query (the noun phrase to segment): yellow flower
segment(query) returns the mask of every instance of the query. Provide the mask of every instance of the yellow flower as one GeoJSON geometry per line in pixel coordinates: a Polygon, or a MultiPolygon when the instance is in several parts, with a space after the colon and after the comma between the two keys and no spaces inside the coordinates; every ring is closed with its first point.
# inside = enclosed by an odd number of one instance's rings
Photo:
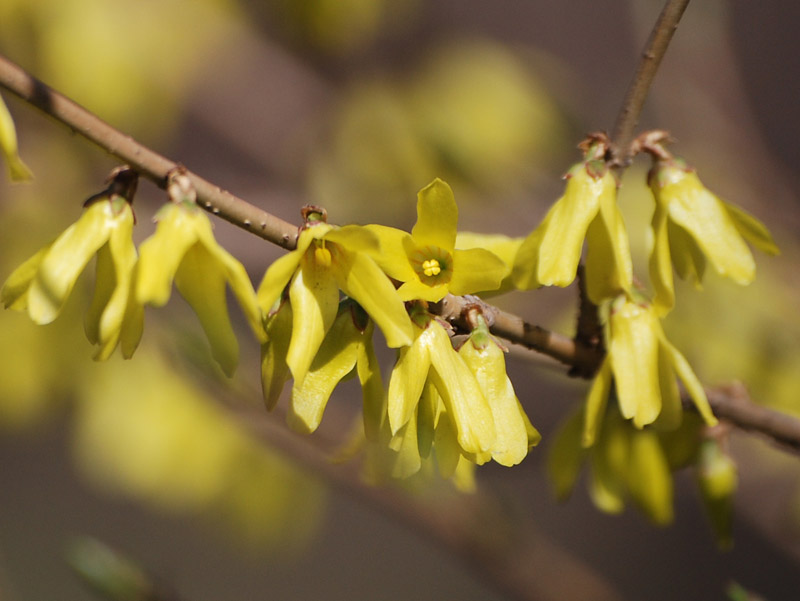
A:
{"type": "Polygon", "coordinates": [[[597,138],[588,143],[585,161],[573,166],[565,177],[567,181],[565,193],[550,209],[541,223],[524,241],[517,254],[512,273],[514,284],[521,289],[530,289],[542,286],[568,286],[575,279],[585,238],[587,243],[586,264],[586,280],[588,296],[595,304],[630,289],[632,284],[632,269],[628,239],[623,219],[616,202],[617,182],[601,158],[605,148],[605,138],[597,138]]]}
{"type": "Polygon", "coordinates": [[[499,257],[483,248],[456,249],[458,210],[451,188],[439,178],[418,192],[417,221],[410,234],[394,228],[375,225],[365,226],[380,238],[380,253],[374,257],[384,271],[392,278],[402,283],[397,293],[405,301],[418,299],[436,303],[449,293],[461,295],[484,291],[496,290],[508,272],[508,268],[499,257]]]}
{"type": "Polygon", "coordinates": [[[755,262],[745,240],[764,252],[774,255],[780,253],[766,227],[759,221],[742,210],[724,202],[704,187],[695,172],[679,159],[669,157],[656,161],[649,175],[649,183],[657,203],[651,224],[653,243],[649,265],[649,270],[655,293],[654,303],[661,314],[667,313],[674,305],[675,298],[672,272],[673,266],[681,278],[694,280],[699,286],[708,260],[717,272],[741,285],[750,284],[755,276],[755,262]]]}
{"type": "Polygon", "coordinates": [[[700,414],[709,426],[718,423],[712,413],[702,386],[683,355],[667,340],[654,307],[644,302],[636,302],[624,294],[612,302],[605,330],[605,341],[608,352],[589,390],[583,435],[583,445],[588,447],[594,444],[599,426],[604,414],[613,379],[620,411],[624,419],[632,419],[635,426],[640,428],[657,420],[666,428],[675,428],[681,423],[682,409],[676,376],[680,377],[700,414]]]}
{"type": "Polygon", "coordinates": [[[315,357],[305,378],[293,387],[287,422],[296,430],[306,433],[314,432],[320,424],[325,407],[334,388],[355,369],[362,387],[363,395],[365,431],[369,439],[375,439],[380,428],[385,405],[383,389],[378,362],[372,345],[373,323],[356,303],[348,299],[340,304],[338,315],[315,357]]]}
{"type": "Polygon", "coordinates": [[[33,321],[38,324],[51,323],[60,313],[78,278],[93,255],[97,255],[97,274],[94,296],[85,320],[85,330],[89,341],[99,346],[94,359],[103,360],[109,357],[122,338],[123,355],[130,357],[136,348],[142,332],[142,313],[131,297],[130,288],[137,256],[132,239],[134,216],[130,203],[136,188],[137,176],[132,170],[120,169],[112,177],[112,182],[107,190],[90,198],[80,219],[68,228],[53,242],[42,249],[13,272],[2,286],[2,299],[5,306],[15,310],[26,310],[33,321]]]}
{"type": "Polygon", "coordinates": [[[506,373],[504,351],[494,338],[489,334],[489,330],[482,317],[477,317],[478,325],[472,331],[468,340],[463,343],[458,352],[477,379],[480,388],[491,409],[497,435],[496,441],[491,451],[491,458],[502,465],[510,467],[521,462],[531,448],[541,440],[541,435],[531,424],[515,393],[511,382],[506,373]]]}
{"type": "Polygon", "coordinates": [[[669,449],[658,433],[651,429],[639,430],[631,427],[630,422],[624,420],[616,410],[610,410],[604,417],[603,427],[595,445],[588,449],[581,446],[582,412],[577,412],[570,417],[555,435],[547,461],[548,475],[556,490],[557,499],[564,500],[571,494],[583,463],[588,459],[590,474],[588,483],[590,496],[594,504],[604,512],[616,514],[624,510],[626,498],[630,496],[647,516],[657,525],[667,525],[673,520],[673,487],[669,449]]]}
{"type": "Polygon", "coordinates": [[[162,207],[156,216],[157,226],[155,233],[142,243],[136,285],[136,299],[138,303],[162,307],[170,298],[173,281],[178,290],[195,311],[209,340],[213,356],[227,375],[232,376],[238,362],[239,348],[227,310],[226,284],[230,286],[255,334],[263,341],[265,336],[254,289],[243,265],[216,242],[209,219],[196,204],[190,184],[178,174],[169,188],[172,202],[162,207]]]}
{"type": "MultiPolygon", "coordinates": [[[[440,322],[424,310],[416,309],[412,317],[415,322],[415,339],[411,345],[400,349],[397,361],[392,371],[388,393],[388,422],[394,435],[413,418],[428,385],[432,386],[443,405],[447,419],[451,420],[459,445],[465,454],[479,455],[492,451],[496,442],[497,435],[491,406],[485,398],[478,382],[464,360],[453,348],[446,330],[440,322]]],[[[436,416],[438,401],[430,411],[436,416]]]]}
{"type": "Polygon", "coordinates": [[[296,249],[280,258],[269,267],[258,289],[258,303],[266,316],[289,285],[288,297],[292,312],[292,334],[285,360],[297,385],[302,382],[326,334],[333,324],[339,303],[339,289],[355,300],[380,327],[390,348],[410,344],[412,339],[411,323],[404,306],[392,284],[368,253],[377,252],[378,240],[374,234],[360,226],[334,227],[320,220],[325,218],[321,209],[307,209],[306,228],[299,235],[296,249]]]}
{"type": "Polygon", "coordinates": [[[0,99],[0,151],[5,157],[12,181],[18,181],[32,179],[32,174],[30,170],[23,162],[20,158],[18,152],[16,130],[10,113],[1,96],[0,99]]]}

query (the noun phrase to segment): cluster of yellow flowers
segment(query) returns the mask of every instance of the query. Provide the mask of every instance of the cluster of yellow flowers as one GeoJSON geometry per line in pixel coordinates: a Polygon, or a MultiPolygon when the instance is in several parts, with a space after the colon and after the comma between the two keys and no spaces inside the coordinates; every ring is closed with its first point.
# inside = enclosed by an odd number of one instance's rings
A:
{"type": "Polygon", "coordinates": [[[553,476],[562,495],[572,489],[583,455],[591,456],[593,497],[602,508],[620,510],[628,493],[659,523],[671,517],[671,466],[665,445],[671,434],[716,424],[702,386],[683,355],[667,340],[660,321],[675,304],[673,272],[700,283],[708,261],[719,273],[745,285],[754,279],[754,260],[744,240],[769,253],[778,252],[766,228],[754,218],[718,199],[704,187],[693,171],[664,149],[665,136],[651,135],[639,146],[655,158],[649,179],[655,202],[650,270],[653,296],[649,299],[634,281],[626,227],[616,201],[618,183],[607,162],[609,141],[597,133],[582,144],[585,158],[567,172],[565,193],[550,209],[539,226],[525,240],[478,236],[457,238],[458,210],[451,188],[438,178],[418,193],[417,221],[410,233],[381,225],[338,227],[327,223],[324,209],[306,206],[296,248],[270,265],[256,291],[242,265],[215,241],[207,214],[198,208],[191,184],[183,171],[173,172],[168,187],[170,202],[157,213],[157,231],[136,250],[131,238],[134,217],[131,206],[137,178],[131,169],[118,169],[104,192],[90,199],[80,220],[16,270],[1,289],[5,306],[26,312],[40,325],[55,319],[84,267],[97,254],[95,293],[85,321],[87,338],[97,346],[96,359],[106,359],[119,344],[125,357],[131,357],[142,334],[144,305],[164,306],[174,284],[196,312],[210,343],[213,355],[226,374],[232,374],[238,361],[238,344],[228,316],[225,291],[230,286],[262,348],[262,384],[267,408],[274,408],[288,379],[292,380],[288,421],[293,428],[307,433],[318,429],[333,389],[355,372],[363,390],[363,437],[368,465],[375,476],[410,476],[429,464],[468,487],[471,466],[492,460],[507,467],[519,463],[541,438],[524,411],[506,373],[503,348],[492,336],[478,305],[469,313],[469,335],[454,337],[453,328],[430,309],[447,295],[569,285],[575,280],[585,243],[585,292],[600,313],[605,354],[582,408],[557,438],[553,476]],[[372,341],[375,324],[397,357],[385,387],[372,341]],[[694,402],[699,418],[684,420],[678,378],[694,402]]]}

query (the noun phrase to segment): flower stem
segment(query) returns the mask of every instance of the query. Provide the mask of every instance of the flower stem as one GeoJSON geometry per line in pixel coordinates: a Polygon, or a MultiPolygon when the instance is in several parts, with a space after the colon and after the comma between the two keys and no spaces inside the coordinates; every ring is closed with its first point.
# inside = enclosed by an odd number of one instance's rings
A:
{"type": "MultiPolygon", "coordinates": [[[[18,96],[97,145],[161,187],[166,189],[168,173],[175,169],[178,165],[119,131],[76,103],[40,81],[6,58],[0,55],[0,86],[18,96]]],[[[293,249],[296,243],[297,227],[237,197],[187,170],[186,174],[197,192],[198,206],[248,231],[287,249],[293,249]]]]}
{"type": "Polygon", "coordinates": [[[646,44],[636,71],[628,88],[614,126],[612,138],[613,164],[621,168],[627,167],[632,158],[630,147],[646,99],[656,73],[679,22],[690,0],[667,0],[646,44]]]}

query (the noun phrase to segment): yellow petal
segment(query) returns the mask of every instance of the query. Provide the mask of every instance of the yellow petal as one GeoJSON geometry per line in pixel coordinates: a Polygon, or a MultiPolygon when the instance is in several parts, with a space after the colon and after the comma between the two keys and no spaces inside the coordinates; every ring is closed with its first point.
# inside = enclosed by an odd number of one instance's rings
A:
{"type": "Polygon", "coordinates": [[[239,346],[229,318],[226,297],[226,275],[223,268],[216,262],[206,248],[200,244],[194,244],[185,254],[175,274],[175,285],[197,315],[210,343],[212,355],[227,376],[231,377],[235,371],[239,356],[239,346]]]}
{"type": "Polygon", "coordinates": [[[437,302],[446,296],[449,291],[447,284],[432,286],[425,284],[418,279],[414,279],[404,283],[397,289],[397,293],[403,301],[420,300],[424,300],[428,302],[437,302]]]}
{"type": "Polygon", "coordinates": [[[364,344],[360,346],[356,366],[359,379],[362,389],[362,395],[364,430],[367,440],[377,442],[385,421],[387,409],[387,400],[382,381],[380,365],[374,351],[372,340],[372,329],[370,329],[369,334],[364,336],[364,344]]]}
{"type": "Polygon", "coordinates": [[[581,443],[584,448],[593,446],[600,431],[601,424],[605,416],[612,380],[611,362],[608,355],[604,360],[590,387],[585,406],[583,429],[581,443]]]}
{"type": "Polygon", "coordinates": [[[455,472],[462,456],[455,427],[447,413],[444,413],[437,426],[435,432],[435,446],[436,460],[440,474],[444,478],[450,478],[455,472]]]}
{"type": "Polygon", "coordinates": [[[201,222],[195,212],[183,206],[170,203],[161,208],[157,216],[158,222],[155,233],[143,242],[140,247],[140,255],[136,287],[136,298],[139,303],[163,306],[168,301],[171,294],[172,284],[181,261],[188,250],[197,241],[197,227],[201,222]]]}
{"type": "Polygon", "coordinates": [[[18,181],[27,180],[32,178],[32,173],[19,157],[16,132],[12,117],[2,97],[0,97],[0,149],[5,157],[9,170],[12,181],[18,181]]]}
{"type": "MultiPolygon", "coordinates": [[[[654,424],[662,431],[669,431],[676,430],[680,425],[684,415],[671,354],[664,347],[663,342],[659,348],[659,379],[662,403],[662,410],[654,424]]],[[[661,340],[664,340],[662,332],[661,340]]]]}
{"type": "Polygon", "coordinates": [[[27,309],[27,293],[45,256],[49,251],[52,243],[44,247],[14,270],[4,283],[0,292],[0,296],[5,308],[20,311],[27,309]]]}
{"type": "Polygon", "coordinates": [[[458,211],[452,190],[448,184],[437,178],[418,193],[417,210],[417,221],[411,233],[416,245],[421,246],[435,246],[452,253],[455,247],[458,217],[458,211]]]}
{"type": "Polygon", "coordinates": [[[412,476],[420,470],[421,464],[417,441],[416,419],[409,419],[406,423],[395,436],[392,442],[392,448],[397,451],[392,469],[392,477],[397,478],[406,478],[412,476]]]}
{"type": "Polygon", "coordinates": [[[453,256],[453,275],[449,285],[449,291],[456,295],[472,294],[483,291],[490,291],[498,289],[502,281],[509,273],[507,265],[498,257],[489,251],[476,248],[477,249],[455,250],[453,256]]]}
{"type": "Polygon", "coordinates": [[[653,305],[660,316],[664,315],[672,309],[675,302],[674,285],[668,228],[668,215],[665,207],[657,202],[651,225],[653,247],[649,259],[649,273],[654,292],[653,305]]]}
{"type": "Polygon", "coordinates": [[[628,238],[622,215],[617,205],[615,194],[602,194],[598,214],[589,226],[586,236],[587,244],[586,262],[585,266],[587,293],[590,300],[598,305],[605,299],[614,297],[632,288],[632,265],[628,238]]]}
{"type": "Polygon", "coordinates": [[[771,255],[779,255],[780,251],[774,241],[769,231],[763,223],[743,210],[731,204],[725,203],[725,208],[732,219],[736,228],[746,240],[761,251],[771,255]]]}
{"type": "Polygon", "coordinates": [[[97,344],[100,338],[100,321],[103,311],[112,295],[117,283],[114,265],[108,243],[106,243],[98,250],[95,269],[95,285],[93,297],[84,320],[84,331],[90,343],[97,344]]]}
{"type": "Polygon", "coordinates": [[[334,258],[334,273],[339,286],[346,295],[357,301],[383,332],[388,346],[394,348],[411,344],[413,336],[412,326],[403,302],[389,279],[373,260],[366,254],[352,252],[342,249],[333,248],[334,258]]]}
{"type": "Polygon", "coordinates": [[[417,421],[418,443],[421,457],[428,458],[433,445],[438,419],[442,408],[440,396],[432,382],[427,380],[423,389],[417,409],[417,421]]]}
{"type": "Polygon", "coordinates": [[[411,238],[410,234],[398,229],[385,226],[371,224],[363,227],[371,232],[379,239],[379,253],[371,253],[372,257],[386,274],[397,281],[405,282],[417,279],[413,268],[408,259],[405,249],[406,241],[411,238]]]}
{"type": "Polygon", "coordinates": [[[628,425],[616,419],[607,423],[590,457],[591,469],[589,485],[590,496],[595,505],[604,512],[615,514],[621,512],[624,508],[628,462],[630,455],[630,434],[628,425]]]}
{"type": "Polygon", "coordinates": [[[310,230],[304,230],[298,238],[298,247],[292,251],[274,261],[267,270],[257,290],[257,300],[263,315],[268,315],[299,267],[302,258],[313,240],[310,230]]]}
{"type": "Polygon", "coordinates": [[[673,521],[673,485],[671,473],[657,436],[653,431],[641,431],[633,434],[631,442],[628,478],[629,489],[632,497],[653,522],[658,525],[667,525],[673,521]]]}
{"type": "Polygon", "coordinates": [[[703,252],[689,233],[680,226],[670,222],[667,228],[669,239],[669,247],[673,265],[680,278],[686,280],[694,282],[695,286],[699,289],[705,273],[707,261],[703,252]]]}
{"type": "Polygon", "coordinates": [[[506,373],[504,353],[492,339],[482,348],[477,348],[470,339],[461,346],[458,352],[474,375],[486,400],[489,404],[497,435],[492,451],[492,458],[498,463],[505,466],[516,465],[524,459],[528,451],[528,434],[512,384],[506,373]]]}
{"type": "Polygon", "coordinates": [[[266,323],[267,341],[261,345],[261,371],[262,391],[267,409],[271,411],[277,403],[285,383],[289,377],[289,369],[286,363],[286,358],[291,338],[293,317],[290,303],[286,302],[280,306],[277,312],[269,317],[266,323]]]}
{"type": "Polygon", "coordinates": [[[705,391],[702,385],[685,358],[662,334],[660,342],[662,349],[668,354],[671,359],[672,364],[690,396],[693,400],[698,411],[701,416],[709,426],[716,425],[718,422],[711,409],[706,396],[705,391]]]}
{"type": "Polygon", "coordinates": [[[511,271],[515,263],[515,259],[522,244],[525,239],[521,237],[513,238],[504,235],[494,234],[484,234],[468,232],[459,232],[456,239],[456,249],[484,248],[500,258],[506,266],[506,274],[497,290],[480,290],[479,295],[484,296],[490,296],[507,292],[514,289],[515,285],[512,276],[511,271]]]}
{"type": "Polygon", "coordinates": [[[324,410],[331,394],[336,386],[356,365],[359,351],[366,333],[358,330],[353,323],[353,318],[349,308],[344,308],[338,315],[320,347],[304,379],[293,387],[291,402],[286,422],[295,430],[304,433],[314,432],[320,424],[324,410]]]}
{"type": "Polygon", "coordinates": [[[323,239],[338,244],[347,249],[353,252],[372,253],[376,253],[380,251],[380,241],[377,235],[367,227],[355,225],[348,225],[340,227],[334,227],[324,235],[323,239]]]}
{"type": "Polygon", "coordinates": [[[292,338],[287,354],[286,361],[290,368],[296,385],[301,384],[327,332],[335,320],[339,302],[339,291],[331,270],[317,263],[313,257],[313,253],[307,253],[301,260],[300,269],[293,278],[289,291],[289,296],[293,312],[292,338]]]}
{"type": "Polygon", "coordinates": [[[388,392],[388,418],[392,434],[396,434],[399,430],[411,417],[422,393],[429,372],[430,362],[430,352],[426,339],[420,334],[410,346],[401,348],[391,375],[388,392]]]}
{"type": "Polygon", "coordinates": [[[582,463],[586,453],[581,444],[581,435],[583,419],[582,412],[575,412],[560,426],[554,435],[547,458],[547,474],[555,490],[556,498],[560,501],[564,501],[570,496],[578,477],[582,463]]]}
{"type": "Polygon", "coordinates": [[[650,309],[631,302],[627,302],[610,316],[610,335],[609,354],[616,385],[620,409],[623,416],[627,419],[633,419],[636,426],[641,427],[654,421],[661,410],[661,403],[658,370],[658,355],[660,326],[655,315],[650,309]]]}
{"type": "Polygon", "coordinates": [[[140,342],[143,333],[144,321],[144,307],[136,300],[134,283],[136,280],[136,272],[138,272],[138,261],[132,275],[127,304],[120,334],[120,345],[122,354],[125,359],[130,359],[133,355],[140,342]]]}
{"type": "Polygon", "coordinates": [[[44,324],[52,322],[57,316],[70,293],[78,277],[90,259],[108,239],[115,217],[110,202],[100,201],[93,204],[86,209],[80,219],[58,237],[42,261],[35,277],[28,291],[28,312],[35,323],[44,324]]]}
{"type": "Polygon", "coordinates": [[[134,268],[137,261],[137,253],[132,239],[133,215],[130,206],[126,204],[124,210],[111,234],[107,245],[113,265],[113,276],[114,288],[105,305],[100,319],[96,342],[100,347],[93,358],[101,361],[107,359],[117,346],[128,306],[133,277],[134,268]]]}
{"type": "Polygon", "coordinates": [[[552,211],[552,209],[539,226],[524,239],[515,257],[514,263],[511,274],[511,279],[515,287],[521,290],[525,290],[537,288],[543,285],[538,278],[539,255],[542,239],[549,223],[552,211]]]}
{"type": "Polygon", "coordinates": [[[453,349],[448,334],[433,320],[419,338],[424,338],[430,350],[431,371],[430,375],[456,428],[459,443],[465,452],[479,454],[493,449],[497,436],[491,408],[482,393],[479,384],[464,361],[453,349]]]}
{"type": "Polygon", "coordinates": [[[602,197],[608,195],[615,196],[616,184],[612,175],[607,172],[602,178],[594,179],[583,165],[571,171],[571,176],[567,182],[565,193],[548,212],[538,252],[538,269],[537,280],[543,285],[567,286],[575,279],[585,236],[590,223],[594,220],[599,210],[602,197]]]}
{"type": "Polygon", "coordinates": [[[733,219],[722,201],[706,189],[694,173],[685,173],[683,179],[675,183],[667,184],[660,193],[667,203],[670,219],[682,227],[691,235],[720,275],[726,276],[743,285],[749,284],[755,276],[755,264],[751,253],[734,223],[733,219]]]}
{"type": "Polygon", "coordinates": [[[213,235],[211,224],[206,216],[202,215],[202,224],[197,227],[198,241],[203,244],[208,252],[220,265],[224,270],[228,284],[236,297],[252,330],[256,335],[260,342],[264,342],[266,338],[262,323],[261,312],[252,283],[242,263],[234,257],[217,243],[213,235]]]}

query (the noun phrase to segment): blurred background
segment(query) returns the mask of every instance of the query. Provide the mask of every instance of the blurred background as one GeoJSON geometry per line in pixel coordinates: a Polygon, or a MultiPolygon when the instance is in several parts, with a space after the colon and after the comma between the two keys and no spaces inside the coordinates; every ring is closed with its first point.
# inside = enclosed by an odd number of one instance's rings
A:
{"type": "MultiPolygon", "coordinates": [[[[525,236],[562,191],[561,175],[580,157],[575,147],[588,131],[611,128],[645,39],[662,6],[656,0],[610,0],[592,3],[446,0],[70,0],[4,0],[0,5],[0,52],[136,139],[252,203],[297,224],[303,203],[323,205],[334,223],[380,223],[406,228],[414,224],[416,191],[438,176],[453,186],[464,230],[525,236]]],[[[320,476],[273,451],[257,428],[241,428],[241,418],[281,423],[282,414],[264,415],[258,383],[258,347],[238,313],[242,359],[236,377],[228,384],[212,363],[199,324],[177,293],[165,309],[147,313],[143,345],[133,360],[95,364],[81,325],[93,277],[82,278],[63,315],[51,326],[34,326],[23,313],[0,312],[0,600],[91,599],[63,562],[71,537],[87,533],[118,547],[191,599],[502,599],[474,570],[346,488],[330,488],[320,476]]],[[[683,286],[666,332],[709,386],[741,379],[757,401],[800,416],[800,336],[798,267],[800,100],[797,3],[708,0],[689,5],[651,92],[640,127],[668,129],[678,141],[672,149],[695,166],[707,187],[766,222],[783,252],[778,258],[757,257],[759,276],[750,288],[739,288],[711,275],[702,292],[683,286]]],[[[588,573],[620,599],[722,599],[731,580],[774,600],[796,598],[800,587],[800,473],[797,459],[752,436],[736,434],[732,442],[740,476],[733,550],[717,551],[690,472],[676,474],[675,525],[657,529],[631,507],[620,517],[598,513],[580,485],[566,505],[557,505],[543,471],[548,441],[562,419],[582,400],[587,385],[516,348],[508,356],[509,375],[544,443],[513,471],[490,465],[478,470],[478,485],[499,499],[499,509],[534,528],[543,552],[529,569],[558,582],[559,574],[588,573]]],[[[78,218],[83,200],[100,189],[115,160],[8,94],[3,94],[17,124],[22,156],[36,174],[32,184],[14,184],[0,176],[0,279],[78,218]]],[[[572,333],[576,292],[571,288],[501,296],[497,304],[545,327],[572,333]]],[[[639,277],[646,282],[646,235],[653,204],[643,182],[648,162],[640,159],[627,171],[620,194],[639,277]]],[[[256,285],[281,250],[218,220],[215,235],[245,265],[256,285]]],[[[345,386],[331,401],[319,437],[329,449],[344,441],[358,407],[356,388],[345,386]]],[[[142,181],[136,203],[138,242],[152,233],[151,219],[166,195],[142,181]]],[[[565,598],[545,586],[540,598],[565,598]]]]}

